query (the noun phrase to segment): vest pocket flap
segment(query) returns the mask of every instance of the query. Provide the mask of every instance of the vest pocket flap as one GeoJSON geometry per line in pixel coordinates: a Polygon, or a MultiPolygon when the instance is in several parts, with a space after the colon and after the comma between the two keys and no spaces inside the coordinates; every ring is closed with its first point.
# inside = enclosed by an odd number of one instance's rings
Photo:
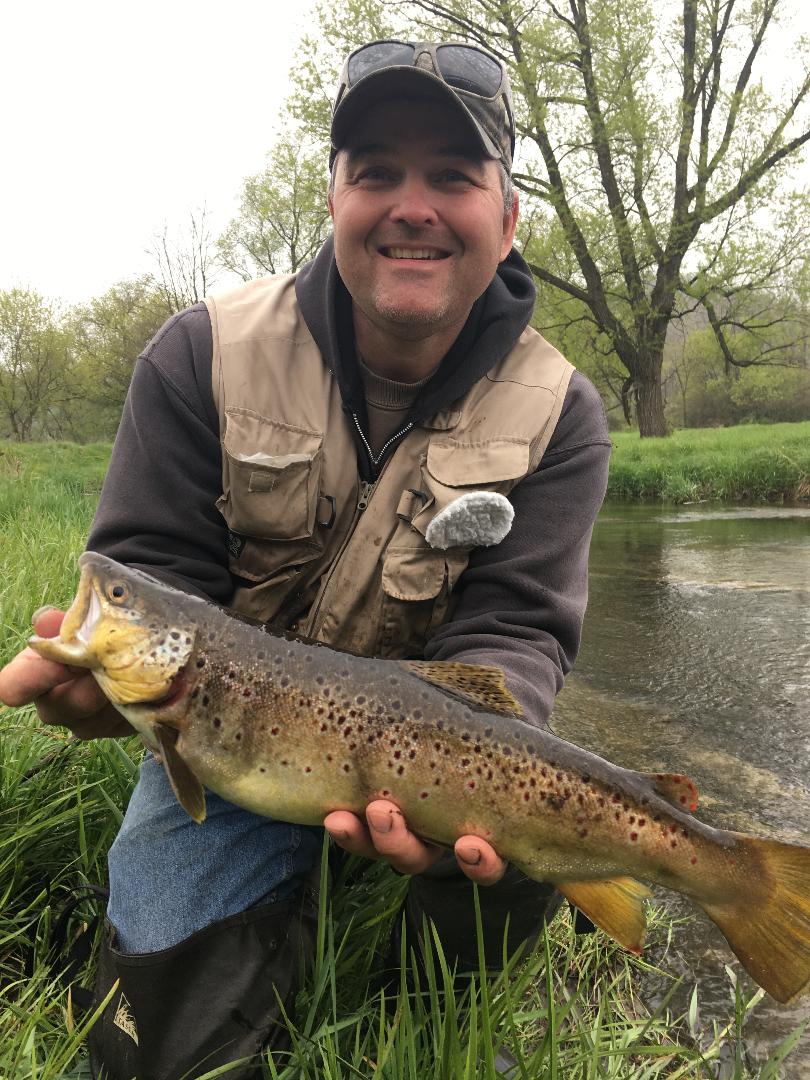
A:
{"type": "Polygon", "coordinates": [[[476,443],[460,443],[449,441],[431,440],[428,447],[426,464],[428,473],[442,484],[453,487],[469,486],[478,487],[524,476],[528,471],[530,459],[530,443],[527,439],[499,437],[476,443]]]}
{"type": "Polygon", "coordinates": [[[387,595],[395,599],[415,601],[432,599],[438,595],[445,581],[446,565],[443,553],[423,549],[405,548],[389,548],[386,553],[382,571],[382,588],[387,595]]]}
{"type": "Polygon", "coordinates": [[[299,428],[265,417],[246,409],[227,409],[223,442],[223,497],[217,505],[233,532],[263,539],[299,539],[311,536],[314,531],[321,463],[322,434],[299,428]]]}

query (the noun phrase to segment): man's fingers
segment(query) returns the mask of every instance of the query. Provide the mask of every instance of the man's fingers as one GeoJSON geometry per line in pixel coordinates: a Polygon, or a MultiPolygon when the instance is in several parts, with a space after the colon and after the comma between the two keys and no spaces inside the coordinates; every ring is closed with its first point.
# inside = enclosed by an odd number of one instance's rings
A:
{"type": "Polygon", "coordinates": [[[455,844],[455,852],[458,863],[463,872],[472,880],[483,886],[495,884],[501,879],[506,871],[508,864],[500,858],[490,844],[475,835],[460,837],[455,844]]]}
{"type": "Polygon", "coordinates": [[[45,607],[39,609],[32,617],[32,625],[37,635],[41,637],[55,637],[59,632],[63,620],[65,616],[65,612],[52,607],[45,607]]]}
{"type": "Polygon", "coordinates": [[[369,804],[366,812],[367,826],[358,816],[346,811],[337,811],[327,816],[323,824],[339,846],[351,853],[374,859],[386,859],[395,869],[404,874],[416,874],[424,871],[440,857],[442,850],[425,844],[408,829],[401,811],[396,805],[386,800],[378,800],[369,804]]]}
{"type": "Polygon", "coordinates": [[[0,700],[10,706],[19,706],[30,703],[60,684],[74,679],[75,675],[70,669],[63,665],[41,657],[30,648],[26,648],[9,662],[0,672],[0,700]]]}
{"type": "Polygon", "coordinates": [[[324,826],[338,845],[351,854],[358,855],[371,859],[379,859],[379,855],[371,842],[368,829],[358,816],[347,811],[336,811],[328,815],[324,820],[324,826]]]}
{"type": "Polygon", "coordinates": [[[78,676],[67,670],[69,679],[57,685],[36,699],[37,710],[44,724],[72,726],[75,721],[81,721],[92,718],[107,707],[113,711],[92,675],[85,673],[78,676]]]}
{"type": "Polygon", "coordinates": [[[429,868],[441,856],[441,849],[426,845],[408,829],[404,816],[396,805],[386,800],[377,800],[367,805],[366,814],[371,840],[377,852],[390,863],[395,869],[404,874],[418,874],[429,868]]]}

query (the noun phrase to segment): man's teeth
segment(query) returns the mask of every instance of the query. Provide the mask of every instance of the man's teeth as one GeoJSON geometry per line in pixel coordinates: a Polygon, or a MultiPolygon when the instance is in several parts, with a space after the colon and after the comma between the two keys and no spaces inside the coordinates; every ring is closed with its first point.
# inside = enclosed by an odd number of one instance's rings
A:
{"type": "Polygon", "coordinates": [[[408,249],[397,247],[388,247],[383,249],[386,256],[390,258],[399,259],[416,259],[437,260],[444,257],[443,253],[434,249],[408,249]]]}

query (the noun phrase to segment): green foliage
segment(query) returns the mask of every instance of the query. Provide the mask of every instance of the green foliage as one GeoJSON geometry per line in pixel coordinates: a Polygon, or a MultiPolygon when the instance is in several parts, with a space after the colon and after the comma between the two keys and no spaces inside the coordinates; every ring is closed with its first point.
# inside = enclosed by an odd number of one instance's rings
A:
{"type": "Polygon", "coordinates": [[[58,313],[40,294],[32,290],[12,289],[0,293],[0,437],[10,437],[20,441],[36,438],[60,436],[64,431],[64,410],[77,397],[72,377],[73,365],[69,336],[62,327],[58,313]]]}
{"type": "Polygon", "coordinates": [[[810,421],[797,424],[747,425],[726,429],[681,430],[664,439],[640,440],[636,432],[613,433],[614,453],[611,461],[608,494],[627,498],[658,499],[679,503],[711,500],[749,502],[774,502],[810,499],[810,421]]]}
{"type": "Polygon", "coordinates": [[[171,313],[163,293],[151,278],[145,277],[118,283],[87,305],[73,309],[69,322],[74,342],[75,369],[74,377],[79,395],[70,412],[70,432],[75,439],[111,439],[115,434],[137,357],[171,313]]]}
{"type": "Polygon", "coordinates": [[[244,183],[238,213],[218,242],[221,261],[226,268],[246,280],[263,275],[296,271],[305,262],[313,258],[329,231],[329,216],[326,205],[327,171],[327,155],[322,147],[312,147],[297,133],[287,133],[270,152],[267,165],[263,172],[247,178],[244,183]]]}

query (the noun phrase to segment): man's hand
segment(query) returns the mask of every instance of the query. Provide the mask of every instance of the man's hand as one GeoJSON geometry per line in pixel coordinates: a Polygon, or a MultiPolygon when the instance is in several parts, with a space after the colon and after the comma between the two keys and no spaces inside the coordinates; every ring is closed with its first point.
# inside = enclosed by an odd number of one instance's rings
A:
{"type": "MultiPolygon", "coordinates": [[[[10,706],[19,706],[34,702],[41,720],[48,725],[65,725],[80,739],[132,735],[133,729],[105,698],[92,675],[87,670],[65,666],[42,657],[27,647],[10,661],[0,672],[0,701],[10,706]]],[[[38,613],[34,620],[34,629],[40,637],[56,637],[65,614],[57,609],[48,609],[38,613]]]]}
{"type": "MultiPolygon", "coordinates": [[[[386,859],[395,869],[404,874],[418,874],[428,869],[442,855],[442,849],[425,843],[409,831],[402,812],[395,804],[386,800],[376,800],[366,807],[366,824],[358,816],[347,811],[336,811],[325,817],[324,826],[338,845],[348,852],[374,859],[386,859]]],[[[465,875],[480,885],[495,884],[505,873],[507,865],[487,842],[475,835],[460,837],[455,844],[455,852],[458,863],[465,875]]]]}

